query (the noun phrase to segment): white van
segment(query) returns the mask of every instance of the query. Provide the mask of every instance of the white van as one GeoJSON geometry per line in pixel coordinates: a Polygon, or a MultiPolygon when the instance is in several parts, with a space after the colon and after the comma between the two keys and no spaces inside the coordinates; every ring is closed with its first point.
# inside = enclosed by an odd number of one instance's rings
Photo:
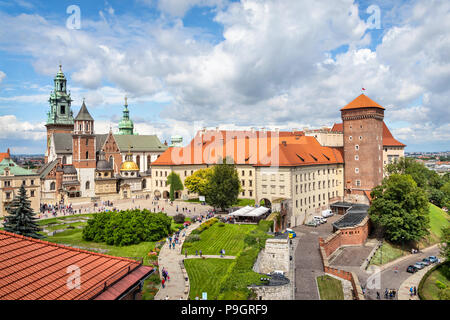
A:
{"type": "Polygon", "coordinates": [[[329,210],[323,210],[322,213],[322,217],[326,218],[327,217],[333,216],[333,214],[332,210],[328,209],[329,210]]]}

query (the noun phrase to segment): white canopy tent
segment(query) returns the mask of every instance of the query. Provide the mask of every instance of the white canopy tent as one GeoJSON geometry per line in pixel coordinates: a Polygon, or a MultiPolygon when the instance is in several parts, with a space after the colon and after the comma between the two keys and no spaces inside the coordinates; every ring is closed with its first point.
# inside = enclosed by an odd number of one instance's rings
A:
{"type": "Polygon", "coordinates": [[[249,212],[253,210],[255,208],[248,206],[241,208],[229,214],[229,216],[242,216],[249,212]]]}
{"type": "Polygon", "coordinates": [[[245,207],[240,209],[239,209],[229,214],[231,216],[238,217],[236,216],[245,217],[258,217],[263,215],[269,211],[271,209],[264,207],[260,207],[256,208],[248,206],[245,207]]]}

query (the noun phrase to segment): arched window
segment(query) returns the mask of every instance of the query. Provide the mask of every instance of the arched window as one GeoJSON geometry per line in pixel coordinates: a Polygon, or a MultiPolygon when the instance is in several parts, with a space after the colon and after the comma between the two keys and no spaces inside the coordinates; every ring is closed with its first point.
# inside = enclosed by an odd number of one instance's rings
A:
{"type": "Polygon", "coordinates": [[[50,190],[55,190],[55,182],[51,182],[50,186],[50,190]]]}
{"type": "Polygon", "coordinates": [[[114,160],[113,161],[113,156],[110,156],[109,158],[109,162],[112,168],[113,168],[114,160]]]}
{"type": "Polygon", "coordinates": [[[145,189],[146,187],[146,179],[143,179],[142,182],[142,189],[145,189]]]}
{"type": "Polygon", "coordinates": [[[90,183],[88,180],[85,185],[85,189],[88,190],[90,189],[90,183]]]}

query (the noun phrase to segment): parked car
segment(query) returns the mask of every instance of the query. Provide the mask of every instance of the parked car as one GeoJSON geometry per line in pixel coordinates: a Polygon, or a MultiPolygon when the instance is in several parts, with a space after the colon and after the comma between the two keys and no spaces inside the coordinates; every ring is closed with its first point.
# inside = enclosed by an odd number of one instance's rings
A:
{"type": "Polygon", "coordinates": [[[423,260],[422,258],[422,263],[426,265],[427,266],[431,264],[430,260],[428,259],[430,258],[424,258],[423,260]]]}
{"type": "Polygon", "coordinates": [[[417,262],[413,265],[420,270],[424,268],[426,266],[421,262],[417,262]]]}
{"type": "Polygon", "coordinates": [[[414,273],[418,271],[418,268],[412,265],[408,266],[406,271],[410,273],[414,273]]]}
{"type": "Polygon", "coordinates": [[[435,256],[429,256],[428,258],[431,263],[435,263],[439,261],[439,259],[435,256]]]}
{"type": "Polygon", "coordinates": [[[324,218],[319,216],[315,216],[312,218],[322,224],[327,222],[327,219],[324,218]]]}
{"type": "Polygon", "coordinates": [[[310,221],[304,224],[307,226],[310,226],[317,227],[317,226],[319,223],[313,219],[313,220],[310,221]]]}

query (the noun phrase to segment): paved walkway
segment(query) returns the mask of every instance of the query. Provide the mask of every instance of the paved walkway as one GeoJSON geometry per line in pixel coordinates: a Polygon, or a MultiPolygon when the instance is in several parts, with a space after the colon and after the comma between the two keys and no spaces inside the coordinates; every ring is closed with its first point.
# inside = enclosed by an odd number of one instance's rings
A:
{"type": "Polygon", "coordinates": [[[187,275],[183,262],[184,259],[218,258],[223,259],[233,259],[237,258],[234,256],[206,255],[199,256],[191,255],[185,256],[181,251],[184,240],[192,231],[200,226],[200,222],[196,222],[188,227],[186,230],[186,236],[180,239],[180,243],[175,246],[175,249],[169,249],[169,245],[167,241],[162,248],[159,254],[158,260],[160,276],[162,279],[162,268],[164,267],[168,272],[170,280],[165,283],[165,288],[160,287],[159,291],[155,296],[155,300],[164,300],[168,296],[170,300],[187,300],[189,293],[189,280],[186,281],[187,275]]]}
{"type": "Polygon", "coordinates": [[[166,241],[159,254],[158,259],[160,278],[162,278],[162,269],[165,268],[168,272],[171,281],[166,281],[165,288],[160,287],[160,289],[155,296],[154,300],[164,300],[168,296],[170,300],[186,300],[189,292],[185,289],[188,284],[185,278],[185,272],[183,272],[183,263],[184,255],[181,254],[181,249],[185,239],[192,231],[200,226],[199,221],[190,225],[186,230],[186,236],[180,238],[179,244],[175,245],[175,249],[169,249],[169,243],[166,241]]]}

